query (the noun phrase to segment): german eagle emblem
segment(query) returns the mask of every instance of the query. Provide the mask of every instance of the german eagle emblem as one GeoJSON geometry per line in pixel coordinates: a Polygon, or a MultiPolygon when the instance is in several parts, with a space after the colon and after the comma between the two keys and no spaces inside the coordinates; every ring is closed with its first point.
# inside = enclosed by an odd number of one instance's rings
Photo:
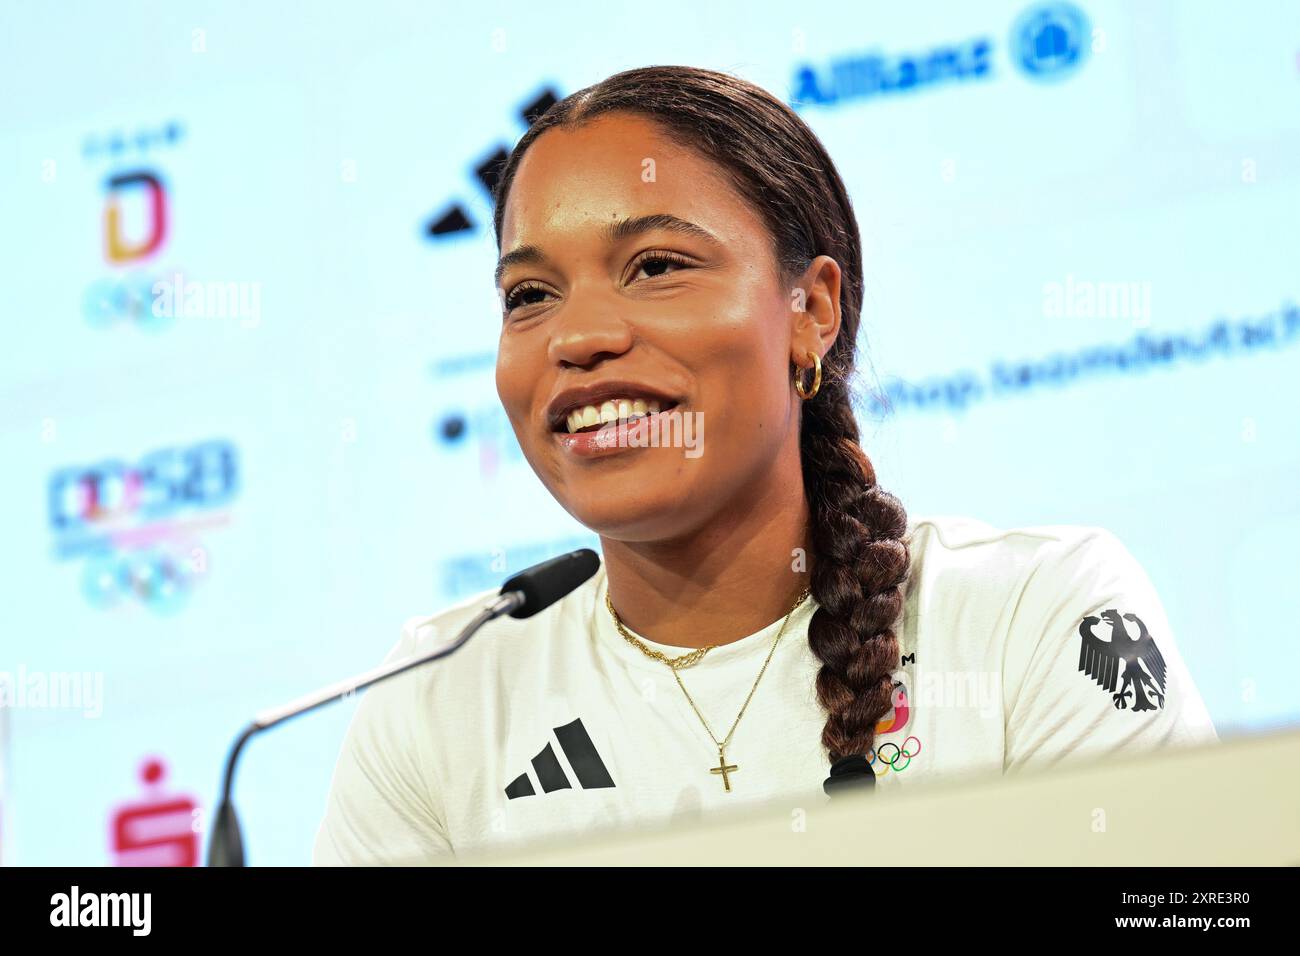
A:
{"type": "Polygon", "coordinates": [[[1142,620],[1135,614],[1109,609],[1096,616],[1087,616],[1079,623],[1079,633],[1082,640],[1079,670],[1111,694],[1116,709],[1130,709],[1134,712],[1158,710],[1164,708],[1166,668],[1164,659],[1142,620]],[[1110,625],[1109,640],[1098,636],[1093,629],[1103,621],[1110,625]],[[1130,637],[1125,621],[1133,623],[1139,632],[1137,637],[1130,637]],[[1115,691],[1116,679],[1123,676],[1119,691],[1115,691]],[[1147,693],[1157,702],[1152,704],[1147,693]]]}

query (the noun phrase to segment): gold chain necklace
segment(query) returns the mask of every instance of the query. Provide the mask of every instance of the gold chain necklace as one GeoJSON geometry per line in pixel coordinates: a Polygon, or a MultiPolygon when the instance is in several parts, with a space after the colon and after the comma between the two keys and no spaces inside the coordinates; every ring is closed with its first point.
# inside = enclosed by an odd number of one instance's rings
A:
{"type": "Polygon", "coordinates": [[[710,768],[710,773],[721,775],[726,793],[731,791],[729,774],[738,771],[738,765],[726,763],[725,751],[762,678],[793,613],[809,595],[809,590],[805,588],[789,610],[775,638],[758,676],[725,739],[719,741],[683,683],[677,670],[698,663],[705,653],[718,645],[710,645],[672,659],[656,650],[648,647],[626,629],[613,606],[607,588],[606,595],[606,606],[620,634],[645,654],[668,665],[672,671],[680,688],[716,746],[719,753],[719,766],[710,768]]]}

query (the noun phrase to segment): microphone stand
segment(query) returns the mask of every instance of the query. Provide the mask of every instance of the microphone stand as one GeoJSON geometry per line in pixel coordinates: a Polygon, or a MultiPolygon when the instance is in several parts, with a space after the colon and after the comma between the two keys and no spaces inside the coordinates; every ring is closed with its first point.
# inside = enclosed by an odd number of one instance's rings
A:
{"type": "Polygon", "coordinates": [[[341,681],[300,698],[286,705],[261,712],[240,734],[230,750],[224,771],[221,800],[216,814],[209,850],[208,867],[243,867],[245,863],[242,837],[232,800],[233,779],[238,758],[245,744],[258,733],[413,668],[449,655],[465,644],[482,625],[499,616],[513,612],[525,605],[529,596],[522,590],[511,590],[500,595],[464,627],[452,644],[435,652],[382,665],[358,676],[341,681]]]}

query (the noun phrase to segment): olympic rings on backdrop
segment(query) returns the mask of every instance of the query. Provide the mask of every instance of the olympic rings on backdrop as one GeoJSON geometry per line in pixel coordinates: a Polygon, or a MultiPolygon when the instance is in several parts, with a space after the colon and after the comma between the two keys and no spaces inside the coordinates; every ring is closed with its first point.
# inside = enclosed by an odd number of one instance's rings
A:
{"type": "Polygon", "coordinates": [[[904,741],[902,747],[893,742],[886,742],[878,748],[873,748],[869,757],[869,763],[874,765],[877,757],[888,767],[899,773],[909,766],[912,758],[921,753],[921,743],[917,737],[909,736],[904,741]],[[914,749],[908,749],[911,743],[915,744],[914,749]]]}
{"type": "Polygon", "coordinates": [[[166,614],[178,610],[186,601],[192,586],[194,574],[187,559],[156,547],[129,551],[105,550],[91,554],[83,570],[82,585],[84,596],[96,607],[107,608],[121,603],[124,598],[134,598],[156,612],[166,614]]]}

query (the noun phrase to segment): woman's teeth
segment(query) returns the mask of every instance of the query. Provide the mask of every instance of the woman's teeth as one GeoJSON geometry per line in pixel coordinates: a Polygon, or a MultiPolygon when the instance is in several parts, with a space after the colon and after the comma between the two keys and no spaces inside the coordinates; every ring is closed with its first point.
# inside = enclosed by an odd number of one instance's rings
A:
{"type": "Polygon", "coordinates": [[[568,433],[574,433],[584,428],[633,419],[648,415],[658,414],[662,409],[659,401],[646,401],[639,399],[617,399],[603,402],[599,405],[589,405],[575,409],[569,413],[567,420],[568,433]]]}

